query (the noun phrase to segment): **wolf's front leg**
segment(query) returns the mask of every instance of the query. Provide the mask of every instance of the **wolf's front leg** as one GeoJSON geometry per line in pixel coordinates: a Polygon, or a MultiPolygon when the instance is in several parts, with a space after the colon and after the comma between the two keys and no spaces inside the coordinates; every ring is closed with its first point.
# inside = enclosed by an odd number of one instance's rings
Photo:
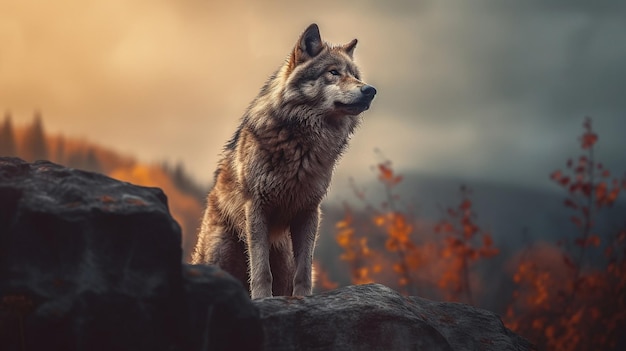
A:
{"type": "Polygon", "coordinates": [[[245,210],[246,220],[246,231],[248,254],[248,261],[250,276],[250,286],[251,298],[254,299],[272,296],[272,277],[269,259],[270,244],[267,221],[263,212],[250,201],[246,206],[245,210]]]}
{"type": "Polygon", "coordinates": [[[320,214],[319,208],[304,212],[297,216],[290,228],[296,268],[295,272],[293,294],[295,296],[304,296],[312,294],[312,266],[314,249],[317,236],[320,214]]]}

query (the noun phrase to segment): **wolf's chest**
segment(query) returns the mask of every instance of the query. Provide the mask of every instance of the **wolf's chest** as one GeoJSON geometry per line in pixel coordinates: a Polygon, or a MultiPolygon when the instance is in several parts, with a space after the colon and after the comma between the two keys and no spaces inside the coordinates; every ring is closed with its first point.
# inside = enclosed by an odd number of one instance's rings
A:
{"type": "Polygon", "coordinates": [[[327,160],[324,156],[319,154],[319,150],[304,149],[296,147],[290,150],[280,150],[269,155],[264,164],[264,174],[258,188],[260,195],[268,201],[280,207],[291,208],[307,207],[318,204],[325,194],[331,179],[333,164],[327,160]]]}

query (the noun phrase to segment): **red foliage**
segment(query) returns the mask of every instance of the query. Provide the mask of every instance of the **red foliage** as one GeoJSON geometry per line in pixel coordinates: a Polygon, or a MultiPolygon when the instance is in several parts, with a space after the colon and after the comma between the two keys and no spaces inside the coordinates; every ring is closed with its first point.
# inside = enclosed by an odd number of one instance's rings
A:
{"type": "Polygon", "coordinates": [[[581,145],[582,149],[589,149],[593,148],[593,147],[598,140],[598,135],[593,132],[592,127],[592,123],[591,118],[587,117],[586,117],[583,124],[585,131],[581,137],[580,136],[581,145]]]}
{"type": "Polygon", "coordinates": [[[434,230],[444,238],[441,255],[447,262],[443,274],[438,282],[438,286],[443,290],[447,300],[458,301],[473,302],[470,280],[470,267],[473,262],[483,258],[489,258],[499,254],[499,249],[493,247],[493,241],[490,234],[481,230],[475,222],[475,214],[472,210],[471,192],[467,187],[461,186],[461,203],[455,208],[448,208],[445,212],[444,218],[436,224],[434,230]]]}
{"type": "MultiPolygon", "coordinates": [[[[626,326],[626,232],[622,231],[607,243],[603,243],[601,236],[594,232],[594,219],[602,209],[613,205],[619,196],[620,186],[626,184],[626,178],[610,180],[611,172],[600,163],[595,163],[594,148],[599,136],[593,132],[591,118],[586,118],[583,124],[584,132],[580,138],[582,150],[587,153],[579,157],[576,165],[570,158],[565,165],[573,180],[558,169],[549,176],[567,191],[568,195],[564,202],[564,206],[577,213],[570,218],[577,232],[566,252],[561,252],[561,262],[545,262],[532,255],[537,249],[528,249],[525,256],[520,261],[512,280],[518,285],[505,315],[507,327],[525,336],[545,349],[562,351],[595,350],[610,350],[615,348],[620,333],[626,326]],[[606,260],[603,266],[590,266],[586,259],[590,252],[602,249],[606,260]]],[[[559,241],[568,244],[568,237],[559,241]]]]}
{"type": "Polygon", "coordinates": [[[367,238],[363,237],[356,237],[353,225],[353,217],[350,209],[346,204],[346,214],[344,219],[336,224],[338,231],[336,238],[338,245],[345,250],[340,258],[350,264],[352,281],[353,284],[365,284],[375,282],[370,276],[373,270],[369,263],[373,254],[367,244],[367,238]]]}
{"type": "MultiPolygon", "coordinates": [[[[594,150],[599,138],[592,128],[591,119],[586,118],[583,124],[584,132],[580,138],[583,155],[567,160],[565,169],[552,172],[549,177],[567,193],[562,205],[572,212],[569,219],[574,235],[560,238],[555,245],[536,243],[526,248],[517,258],[510,275],[515,288],[503,318],[509,328],[529,339],[541,349],[561,351],[606,350],[616,349],[619,340],[625,341],[620,333],[626,328],[626,229],[619,230],[616,234],[602,233],[594,226],[597,216],[616,203],[622,190],[626,190],[626,178],[612,178],[612,173],[595,159],[594,150]],[[601,264],[588,262],[590,255],[605,257],[601,264]]],[[[402,182],[402,177],[395,174],[389,160],[377,165],[378,178],[387,190],[387,200],[379,206],[368,205],[374,226],[382,231],[384,238],[357,236],[351,214],[347,209],[345,219],[337,224],[339,230],[337,241],[344,250],[342,258],[350,263],[352,279],[355,283],[370,282],[381,279],[380,273],[395,276],[396,287],[406,293],[437,290],[436,298],[444,297],[449,300],[473,303],[476,283],[480,279],[472,268],[478,261],[498,255],[499,250],[494,244],[491,234],[482,230],[476,220],[470,189],[462,187],[459,205],[443,208],[441,219],[433,227],[433,236],[417,229],[417,220],[406,211],[399,210],[399,197],[391,192],[402,182]],[[372,239],[372,248],[368,244],[368,238],[372,239]]],[[[360,191],[356,195],[365,202],[364,192],[360,191]]]]}
{"type": "Polygon", "coordinates": [[[385,184],[389,186],[393,186],[401,182],[403,178],[401,175],[396,175],[393,171],[391,167],[391,161],[386,161],[378,164],[379,175],[379,179],[385,184]]]}
{"type": "MultiPolygon", "coordinates": [[[[367,208],[372,212],[371,218],[375,227],[380,229],[384,235],[384,251],[370,248],[366,237],[358,237],[355,233],[351,211],[347,207],[345,219],[336,224],[338,229],[337,242],[344,250],[341,258],[350,263],[352,282],[358,284],[374,281],[372,274],[385,273],[395,275],[396,288],[408,295],[424,289],[435,289],[451,299],[471,302],[470,281],[470,266],[477,260],[494,256],[498,253],[489,234],[482,232],[475,222],[471,202],[468,191],[463,190],[464,197],[457,207],[447,209],[447,218],[434,225],[434,232],[440,234],[425,242],[420,242],[419,234],[424,238],[423,233],[417,233],[415,222],[409,211],[399,209],[399,197],[392,191],[403,180],[402,176],[395,173],[389,161],[384,161],[377,166],[378,178],[386,189],[387,199],[378,206],[368,204],[367,208]],[[385,262],[384,257],[393,257],[385,262]]],[[[366,201],[362,191],[356,191],[357,195],[362,201],[366,201]]]]}

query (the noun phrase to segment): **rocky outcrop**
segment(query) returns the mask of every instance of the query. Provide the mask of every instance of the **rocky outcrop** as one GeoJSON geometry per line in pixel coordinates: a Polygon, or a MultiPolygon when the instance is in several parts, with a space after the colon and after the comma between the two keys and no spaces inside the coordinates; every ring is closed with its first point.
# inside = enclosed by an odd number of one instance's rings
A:
{"type": "Polygon", "coordinates": [[[303,298],[277,297],[253,301],[260,310],[265,332],[265,350],[408,350],[453,351],[469,350],[518,351],[534,349],[529,342],[505,328],[499,317],[491,312],[463,304],[455,303],[437,302],[417,297],[405,297],[379,283],[370,285],[350,286],[329,292],[303,298]]]}
{"type": "Polygon", "coordinates": [[[181,230],[169,213],[165,195],[160,189],[135,186],[109,178],[103,175],[67,168],[47,162],[26,163],[16,158],[0,158],[0,350],[203,350],[260,349],[262,334],[257,312],[239,283],[214,267],[183,267],[181,263],[181,230]]]}
{"type": "Polygon", "coordinates": [[[67,168],[47,162],[27,163],[17,158],[0,158],[0,350],[262,350],[533,350],[528,342],[506,329],[493,313],[461,304],[435,302],[415,297],[404,297],[381,285],[350,286],[310,297],[277,297],[251,301],[241,284],[229,275],[215,267],[181,264],[180,229],[169,213],[165,196],[160,189],[135,186],[93,173],[67,168]]]}

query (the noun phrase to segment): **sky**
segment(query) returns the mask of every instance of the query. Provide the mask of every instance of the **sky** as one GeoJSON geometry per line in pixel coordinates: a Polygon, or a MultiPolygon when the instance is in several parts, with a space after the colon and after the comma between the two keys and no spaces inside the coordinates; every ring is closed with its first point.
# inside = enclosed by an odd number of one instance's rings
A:
{"type": "Polygon", "coordinates": [[[363,180],[374,177],[370,167],[381,160],[373,150],[378,147],[399,171],[533,187],[553,187],[547,176],[556,168],[563,168],[568,157],[579,155],[578,141],[584,116],[591,116],[600,136],[596,156],[616,172],[626,170],[626,2],[552,1],[527,0],[523,1],[311,1],[107,0],[22,1],[0,0],[0,110],[10,111],[15,125],[31,123],[34,110],[41,110],[47,131],[87,139],[147,162],[182,162],[197,180],[209,184],[221,149],[238,124],[239,119],[266,79],[281,65],[309,23],[318,23],[324,40],[340,45],[358,37],[355,59],[367,81],[379,91],[338,167],[333,186],[344,187],[349,176],[363,180]]]}

